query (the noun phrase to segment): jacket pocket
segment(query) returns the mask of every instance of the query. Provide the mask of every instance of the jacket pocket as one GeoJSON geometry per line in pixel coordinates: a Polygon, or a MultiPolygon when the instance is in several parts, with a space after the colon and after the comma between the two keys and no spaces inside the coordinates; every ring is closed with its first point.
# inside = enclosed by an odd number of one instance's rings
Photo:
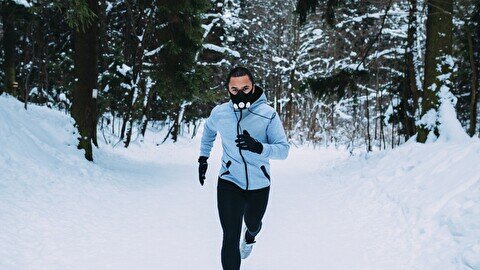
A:
{"type": "Polygon", "coordinates": [[[263,165],[260,167],[265,177],[270,181],[270,177],[268,173],[267,172],[266,167],[263,165]]]}
{"type": "Polygon", "coordinates": [[[231,164],[231,162],[229,159],[226,164],[226,166],[227,170],[220,175],[221,176],[225,175],[230,174],[229,168],[231,164]]]}

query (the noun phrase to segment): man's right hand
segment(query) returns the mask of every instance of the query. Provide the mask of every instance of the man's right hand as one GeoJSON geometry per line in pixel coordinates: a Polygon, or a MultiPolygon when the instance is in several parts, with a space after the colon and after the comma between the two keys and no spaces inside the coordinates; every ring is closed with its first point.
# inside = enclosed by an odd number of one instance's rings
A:
{"type": "Polygon", "coordinates": [[[207,172],[208,165],[207,161],[208,157],[202,156],[200,156],[198,160],[199,164],[199,169],[198,167],[199,175],[199,180],[201,185],[203,186],[205,178],[206,170],[207,172]]]}

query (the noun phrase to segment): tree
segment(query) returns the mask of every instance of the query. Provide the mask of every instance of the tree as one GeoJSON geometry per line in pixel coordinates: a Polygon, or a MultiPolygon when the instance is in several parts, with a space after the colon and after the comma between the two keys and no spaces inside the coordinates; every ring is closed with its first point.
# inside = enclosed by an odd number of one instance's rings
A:
{"type": "Polygon", "coordinates": [[[92,145],[92,141],[95,137],[97,121],[96,110],[97,85],[98,73],[98,26],[97,17],[99,5],[97,0],[86,0],[80,3],[81,11],[89,10],[86,13],[89,18],[87,22],[77,21],[78,25],[74,30],[74,35],[73,42],[75,54],[74,58],[76,79],[75,87],[73,93],[73,99],[71,113],[79,132],[79,139],[78,149],[85,149],[85,156],[87,160],[93,161],[92,145]]]}
{"type": "Polygon", "coordinates": [[[480,34],[480,3],[477,1],[475,8],[475,12],[470,24],[469,23],[465,26],[466,30],[468,49],[468,56],[471,69],[471,84],[470,105],[469,109],[470,119],[470,123],[468,133],[470,136],[474,136],[476,132],[477,112],[478,95],[479,79],[478,73],[479,63],[479,56],[480,52],[478,48],[479,44],[480,34]],[[473,31],[469,29],[473,27],[473,31]]]}
{"type": "Polygon", "coordinates": [[[197,66],[195,60],[197,52],[201,49],[203,33],[200,14],[208,10],[210,2],[205,0],[200,1],[170,0],[160,7],[160,11],[162,15],[162,23],[166,25],[162,30],[161,43],[165,45],[159,53],[158,72],[158,78],[159,96],[167,101],[162,106],[169,112],[168,117],[173,123],[170,129],[171,139],[177,141],[181,122],[186,108],[192,102],[194,93],[203,88],[200,84],[206,80],[201,66],[197,66]]]}
{"type": "MultiPolygon", "coordinates": [[[[3,71],[4,75],[3,80],[4,89],[13,96],[20,97],[18,85],[16,79],[16,47],[18,36],[17,38],[16,24],[21,14],[26,12],[26,9],[31,5],[26,3],[24,6],[17,4],[13,1],[2,1],[0,4],[0,16],[2,17],[2,21],[4,33],[3,38],[3,48],[4,52],[3,71]]],[[[3,90],[0,86],[0,95],[3,90]]]]}
{"type": "Polygon", "coordinates": [[[409,7],[407,41],[405,51],[405,71],[406,83],[404,87],[403,96],[404,97],[402,101],[404,106],[404,120],[405,134],[408,138],[412,136],[416,133],[415,126],[415,115],[417,111],[419,98],[419,94],[418,92],[416,71],[414,61],[414,52],[415,48],[414,43],[416,34],[417,24],[416,25],[417,0],[409,0],[409,7]]]}
{"type": "Polygon", "coordinates": [[[426,42],[425,67],[422,100],[422,117],[418,123],[418,131],[417,142],[426,142],[429,135],[439,137],[438,125],[439,127],[439,120],[438,111],[443,98],[439,96],[452,89],[452,81],[450,80],[453,70],[452,47],[452,39],[453,23],[452,19],[453,7],[453,0],[427,0],[428,12],[427,19],[426,42]]]}

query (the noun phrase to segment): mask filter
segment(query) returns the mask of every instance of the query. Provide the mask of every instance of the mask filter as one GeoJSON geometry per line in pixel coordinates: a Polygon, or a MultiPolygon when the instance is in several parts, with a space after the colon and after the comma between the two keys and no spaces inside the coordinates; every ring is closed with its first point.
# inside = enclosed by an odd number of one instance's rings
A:
{"type": "Polygon", "coordinates": [[[235,103],[233,105],[235,109],[240,109],[249,108],[251,105],[251,103],[249,102],[246,103],[242,102],[237,103],[239,104],[235,103]]]}

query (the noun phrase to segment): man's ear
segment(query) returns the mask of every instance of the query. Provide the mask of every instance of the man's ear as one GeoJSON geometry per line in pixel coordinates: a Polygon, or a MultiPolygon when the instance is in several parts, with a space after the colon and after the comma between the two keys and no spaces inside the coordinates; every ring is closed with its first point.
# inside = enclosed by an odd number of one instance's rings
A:
{"type": "Polygon", "coordinates": [[[255,91],[255,84],[253,84],[252,89],[252,93],[256,92],[255,91]]]}

